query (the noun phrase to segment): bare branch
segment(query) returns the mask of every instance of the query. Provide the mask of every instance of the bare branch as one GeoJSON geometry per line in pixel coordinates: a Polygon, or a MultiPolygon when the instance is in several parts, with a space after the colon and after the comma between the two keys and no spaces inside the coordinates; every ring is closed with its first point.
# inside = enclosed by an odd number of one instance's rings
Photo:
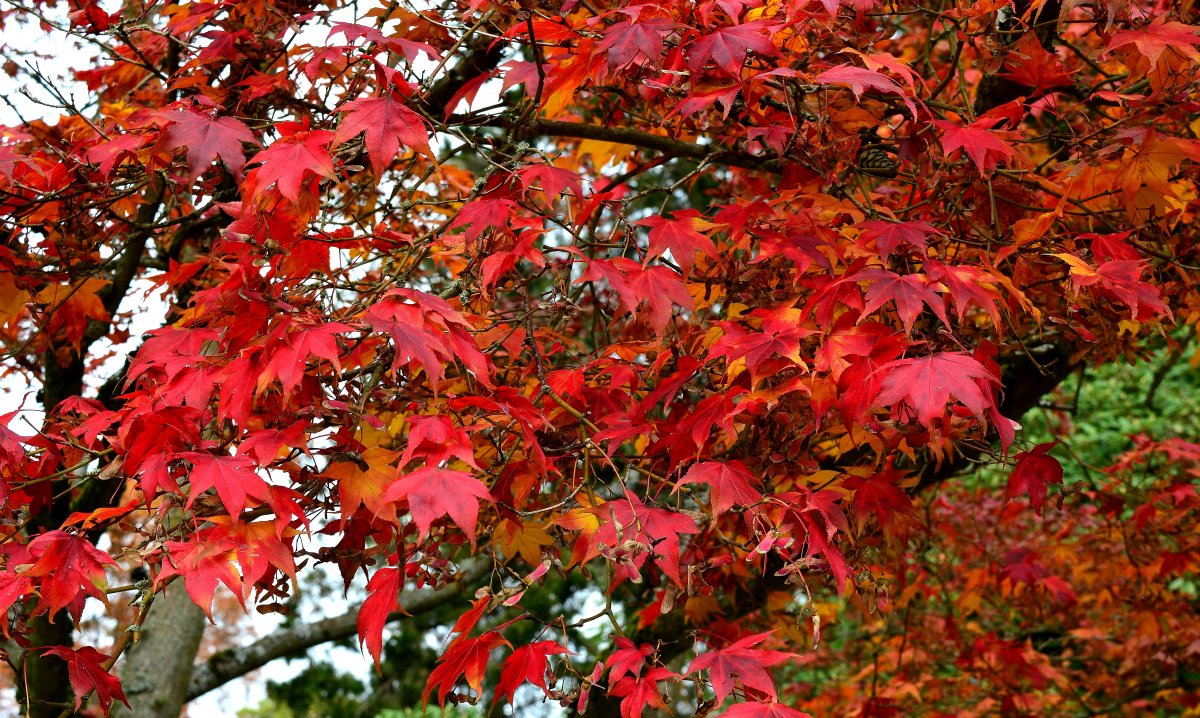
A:
{"type": "MultiPolygon", "coordinates": [[[[205,662],[195,666],[188,692],[188,701],[197,698],[276,659],[300,653],[320,644],[347,638],[356,634],[358,611],[351,611],[335,617],[274,632],[249,645],[221,651],[205,662]]],[[[405,591],[398,599],[405,612],[394,612],[388,616],[389,622],[408,616],[413,616],[432,611],[460,595],[487,574],[489,564],[480,560],[466,565],[455,583],[436,590],[405,591]]]]}

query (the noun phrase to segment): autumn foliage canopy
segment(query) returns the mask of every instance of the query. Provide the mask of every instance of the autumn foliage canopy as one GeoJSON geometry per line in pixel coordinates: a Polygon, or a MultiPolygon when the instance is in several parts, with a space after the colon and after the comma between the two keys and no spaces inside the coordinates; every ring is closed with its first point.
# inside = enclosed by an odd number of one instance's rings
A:
{"type": "Polygon", "coordinates": [[[124,620],[139,625],[164,593],[183,591],[206,612],[226,589],[250,610],[281,610],[315,564],[328,564],[366,595],[354,608],[359,644],[378,661],[386,625],[421,591],[450,591],[460,611],[425,689],[426,701],[502,705],[531,690],[574,711],[633,718],[654,709],[745,718],[845,715],[1143,715],[1200,702],[1200,624],[1195,605],[1200,445],[1152,436],[1088,482],[1063,484],[1064,445],[1028,442],[1017,422],[1080,368],[1139,357],[1152,342],[1174,342],[1200,319],[1200,18],[1191,2],[1128,0],[955,1],[809,0],[326,2],[27,2],[0,9],[6,34],[38,32],[93,59],[56,75],[36,52],[6,51],[8,73],[54,109],[0,131],[0,326],[5,384],[22,388],[0,428],[0,603],[14,685],[35,716],[123,704],[120,663],[138,631],[93,646],[72,634],[86,612],[114,611],[117,596],[138,599],[124,620]],[[563,578],[594,591],[596,611],[537,612],[522,602],[563,578]],[[961,486],[955,477],[974,464],[999,466],[1008,487],[961,486]],[[853,638],[829,636],[851,619],[867,627],[853,638]],[[605,635],[598,652],[572,634],[605,635]]]}

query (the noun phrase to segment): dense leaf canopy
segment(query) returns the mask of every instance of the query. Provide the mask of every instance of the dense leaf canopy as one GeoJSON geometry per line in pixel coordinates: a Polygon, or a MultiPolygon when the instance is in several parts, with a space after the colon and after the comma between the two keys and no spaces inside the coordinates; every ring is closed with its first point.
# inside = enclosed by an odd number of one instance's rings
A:
{"type": "MultiPolygon", "coordinates": [[[[1196,701],[1200,687],[1200,624],[1195,615],[1197,445],[1146,437],[1108,473],[1065,485],[1059,445],[1024,439],[1017,421],[1075,371],[1176,343],[1199,318],[1200,19],[1191,2],[772,0],[360,3],[304,0],[155,3],[27,2],[0,9],[6,35],[38,32],[92,59],[58,74],[32,50],[7,49],[8,71],[55,110],[3,129],[0,151],[0,325],[5,379],[47,410],[40,421],[0,424],[0,602],[22,699],[36,716],[126,700],[115,674],[137,631],[95,647],[71,632],[89,607],[141,624],[164,595],[183,591],[206,612],[226,588],[244,605],[283,611],[303,570],[327,564],[368,592],[349,623],[319,626],[326,641],[348,624],[378,664],[388,621],[451,600],[459,617],[423,692],[425,700],[511,702],[522,685],[576,710],[633,718],[654,707],[733,716],[1142,713],[1196,701]],[[887,615],[874,635],[820,643],[840,607],[887,615]],[[532,597],[564,579],[594,589],[599,609],[589,615],[532,597]],[[1013,467],[1006,489],[957,486],[952,478],[973,462],[1013,467]],[[805,670],[832,649],[874,677],[805,670]],[[769,670],[799,666],[804,681],[779,691],[769,670]]],[[[262,664],[228,659],[193,675],[193,696],[262,664]]]]}

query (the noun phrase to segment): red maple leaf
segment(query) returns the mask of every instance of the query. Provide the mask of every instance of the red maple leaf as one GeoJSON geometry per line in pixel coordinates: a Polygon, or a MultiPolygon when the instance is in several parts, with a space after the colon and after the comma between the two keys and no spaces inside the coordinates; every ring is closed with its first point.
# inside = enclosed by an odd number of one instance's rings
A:
{"type": "Polygon", "coordinates": [[[902,334],[879,323],[866,322],[861,326],[868,327],[874,324],[877,328],[870,331],[866,337],[839,332],[830,336],[831,352],[843,348],[848,350],[834,359],[834,368],[838,375],[838,407],[844,417],[850,420],[858,420],[871,409],[887,375],[887,367],[904,352],[908,345],[902,334]],[[847,360],[848,356],[854,356],[853,361],[847,360]],[[844,364],[840,371],[837,364],[844,364]]]}
{"type": "Polygon", "coordinates": [[[1060,462],[1048,453],[1059,442],[1050,442],[1037,445],[1030,451],[1022,452],[1016,456],[1016,464],[1008,480],[1006,497],[1009,501],[1023,493],[1028,494],[1031,506],[1037,514],[1041,515],[1045,503],[1048,484],[1062,484],[1064,470],[1060,462]]]}
{"type": "Polygon", "coordinates": [[[677,680],[681,676],[663,667],[655,667],[641,677],[624,677],[609,690],[612,696],[623,697],[620,708],[622,718],[637,718],[642,715],[646,707],[667,709],[657,683],[669,680],[677,680]]]}
{"type": "Polygon", "coordinates": [[[487,229],[507,230],[509,220],[514,217],[519,208],[515,201],[505,198],[480,198],[466,203],[461,206],[449,228],[464,228],[463,236],[470,242],[477,242],[487,229]]]}
{"type": "Polygon", "coordinates": [[[351,327],[339,322],[328,323],[297,327],[269,344],[264,353],[266,361],[257,383],[257,392],[261,393],[276,377],[283,388],[285,398],[292,395],[305,373],[309,355],[328,361],[336,371],[340,371],[339,354],[336,338],[338,334],[353,331],[351,327]]]}
{"type": "Polygon", "coordinates": [[[1002,299],[994,284],[994,278],[983,270],[976,267],[943,264],[931,259],[925,265],[930,279],[942,283],[948,290],[946,294],[953,300],[960,323],[967,309],[973,305],[983,309],[991,319],[994,327],[1002,327],[997,303],[1002,299]]]}
{"type": "Polygon", "coordinates": [[[301,185],[313,175],[336,179],[328,146],[335,136],[333,132],[325,130],[293,132],[282,137],[254,157],[254,161],[261,164],[251,173],[256,192],[261,192],[274,184],[284,198],[294,201],[298,200],[301,185]]]}
{"type": "Polygon", "coordinates": [[[1104,292],[1114,297],[1130,308],[1132,318],[1141,321],[1152,319],[1157,315],[1172,316],[1171,311],[1161,299],[1158,287],[1140,278],[1148,265],[1144,261],[1115,260],[1102,263],[1095,270],[1100,279],[1100,285],[1104,292]]]}
{"type": "Polygon", "coordinates": [[[936,228],[926,222],[916,221],[894,222],[878,220],[864,221],[856,225],[864,230],[864,234],[875,238],[879,254],[882,259],[886,259],[898,246],[905,244],[920,251],[923,256],[927,249],[927,238],[931,235],[942,234],[936,228]]]}
{"type": "Polygon", "coordinates": [[[603,278],[614,288],[620,301],[618,312],[646,312],[647,322],[656,334],[661,334],[671,319],[673,303],[689,310],[693,308],[693,301],[684,284],[682,276],[670,268],[663,266],[643,267],[631,259],[620,257],[611,260],[601,259],[590,261],[586,270],[576,282],[583,282],[603,278]]]}
{"type": "Polygon", "coordinates": [[[230,540],[211,537],[207,540],[191,542],[168,542],[164,544],[168,558],[162,565],[157,584],[162,585],[167,578],[177,575],[183,576],[186,591],[196,605],[203,608],[212,622],[211,606],[218,583],[223,584],[233,592],[239,601],[243,601],[243,589],[241,579],[235,567],[236,555],[236,544],[230,540]]]}
{"type": "Polygon", "coordinates": [[[365,317],[366,322],[377,331],[386,331],[391,335],[395,349],[393,370],[416,361],[424,370],[435,392],[444,374],[444,365],[457,359],[473,374],[475,379],[485,386],[491,388],[488,359],[482,354],[469,333],[470,324],[442,298],[414,290],[399,289],[391,291],[367,310],[365,317]]]}
{"type": "Polygon", "coordinates": [[[404,573],[397,567],[390,566],[378,569],[371,577],[366,588],[368,595],[361,606],[357,619],[357,629],[360,647],[365,644],[374,661],[377,671],[380,666],[380,656],[382,648],[382,631],[392,611],[402,610],[398,600],[398,595],[404,584],[404,573]]]}
{"type": "Polygon", "coordinates": [[[496,695],[503,698],[511,703],[515,692],[520,685],[527,681],[541,688],[548,693],[546,676],[548,664],[548,656],[553,655],[569,654],[572,652],[554,641],[538,641],[520,647],[504,662],[499,681],[496,688],[496,695]]]}
{"type": "Polygon", "coordinates": [[[685,475],[677,481],[677,486],[695,483],[704,483],[710,486],[710,505],[714,515],[718,516],[732,509],[733,505],[750,506],[761,499],[761,490],[757,487],[759,483],[742,462],[734,460],[727,462],[705,461],[693,464],[685,475]]]}
{"type": "MultiPolygon", "coordinates": [[[[124,158],[135,153],[149,140],[145,135],[129,133],[117,136],[110,140],[98,143],[87,149],[85,153],[88,162],[98,165],[102,175],[106,178],[110,176],[115,166],[124,158]]],[[[1,170],[0,174],[9,174],[1,170]]],[[[0,165],[4,164],[0,160],[0,165]]]]}
{"type": "Polygon", "coordinates": [[[188,110],[175,110],[157,114],[159,118],[169,123],[161,132],[160,141],[166,149],[173,150],[182,147],[186,148],[189,171],[189,180],[194,183],[218,157],[235,177],[240,181],[246,161],[243,144],[260,144],[247,125],[234,117],[215,117],[188,110]]]}
{"type": "Polygon", "coordinates": [[[817,75],[814,81],[818,84],[836,84],[848,86],[856,98],[861,98],[864,91],[870,89],[881,93],[898,95],[905,103],[914,116],[917,114],[915,104],[900,84],[891,78],[876,71],[857,67],[848,64],[844,64],[828,69],[817,75]]]}
{"type": "Polygon", "coordinates": [[[417,457],[423,458],[426,466],[437,466],[452,457],[457,458],[474,468],[479,468],[475,461],[470,438],[465,430],[454,425],[449,417],[439,416],[408,416],[410,428],[407,438],[407,443],[399,465],[404,466],[417,457]]]}
{"type": "Polygon", "coordinates": [[[1195,48],[1200,42],[1200,28],[1173,21],[1167,21],[1167,13],[1159,14],[1152,23],[1142,28],[1134,30],[1122,30],[1114,33],[1108,47],[1109,51],[1131,45],[1155,67],[1165,51],[1170,49],[1188,58],[1193,62],[1200,62],[1200,53],[1195,48]]]}
{"type": "Polygon", "coordinates": [[[948,158],[959,149],[968,155],[981,173],[986,173],[995,168],[999,162],[1011,159],[1015,154],[1015,150],[998,136],[991,128],[1003,118],[984,118],[965,126],[960,126],[946,120],[935,120],[933,124],[943,130],[941,142],[945,154],[948,158]]]}
{"type": "Polygon", "coordinates": [[[118,677],[112,674],[105,668],[104,663],[111,657],[91,647],[76,649],[60,646],[55,646],[42,649],[43,655],[56,656],[67,663],[68,678],[76,697],[75,712],[79,711],[84,698],[94,690],[103,712],[108,715],[113,700],[121,700],[128,708],[129,704],[123,692],[121,682],[118,677]]]}
{"type": "Polygon", "coordinates": [[[851,358],[871,355],[877,346],[886,341],[903,346],[903,337],[891,327],[877,321],[866,321],[859,323],[854,313],[848,313],[840,317],[833,329],[815,352],[814,368],[819,372],[829,371],[833,379],[837,380],[845,369],[851,365],[851,358]]]}
{"type": "Polygon", "coordinates": [[[478,696],[482,693],[482,683],[492,650],[508,643],[499,633],[492,631],[476,638],[460,638],[451,644],[437,665],[430,674],[422,698],[422,705],[427,704],[429,696],[437,689],[438,703],[444,705],[446,696],[453,690],[461,675],[478,696]]]}
{"type": "Polygon", "coordinates": [[[1171,316],[1170,310],[1162,301],[1157,287],[1142,280],[1141,276],[1146,268],[1146,262],[1142,260],[1107,260],[1094,269],[1085,261],[1069,253],[1053,254],[1071,266],[1070,274],[1072,285],[1076,292],[1085,287],[1095,286],[1101,293],[1128,306],[1134,319],[1139,320],[1151,319],[1156,313],[1171,316]]]}
{"type": "Polygon", "coordinates": [[[383,501],[406,500],[421,537],[427,536],[433,521],[443,516],[447,516],[466,533],[473,546],[480,500],[494,501],[488,487],[469,473],[435,466],[426,466],[403,477],[389,486],[383,497],[383,501]]]}
{"type": "Polygon", "coordinates": [[[96,548],[87,538],[60,530],[52,530],[39,535],[32,540],[27,547],[30,566],[20,574],[29,579],[38,579],[39,601],[35,614],[48,613],[51,623],[60,609],[67,608],[77,623],[80,619],[85,594],[107,603],[104,589],[107,585],[105,567],[117,565],[110,555],[96,548]]]}
{"type": "MultiPolygon", "coordinates": [[[[198,535],[206,538],[210,536],[218,539],[231,541],[234,545],[236,558],[242,573],[242,597],[248,596],[253,585],[262,582],[269,572],[272,577],[276,568],[295,580],[296,568],[290,539],[283,540],[296,532],[286,528],[280,529],[274,521],[239,522],[228,517],[216,516],[210,519],[216,526],[207,534],[198,535]]],[[[285,491],[287,487],[274,487],[285,491]]],[[[299,510],[302,517],[303,511],[299,510]]]]}
{"type": "MultiPolygon", "coordinates": [[[[0,614],[5,614],[19,600],[30,591],[32,584],[29,578],[22,575],[6,572],[0,572],[0,614]]],[[[6,637],[10,637],[9,622],[4,620],[0,625],[0,630],[6,637]]],[[[14,557],[10,556],[9,561],[11,567],[14,557]]]]}
{"type": "Polygon", "coordinates": [[[190,508],[198,496],[209,489],[214,489],[231,517],[238,517],[244,508],[248,496],[260,500],[268,498],[268,486],[256,472],[254,462],[245,456],[213,455],[205,453],[189,452],[179,456],[189,460],[193,467],[189,474],[190,486],[187,506],[190,508]]]}
{"type": "Polygon", "coordinates": [[[699,213],[694,211],[688,212],[675,212],[675,218],[669,220],[660,216],[654,216],[636,222],[637,225],[650,227],[649,238],[649,248],[646,257],[647,262],[662,255],[669,250],[685,276],[690,273],[697,251],[713,258],[718,256],[712,239],[696,230],[713,226],[699,217],[699,213]]]}
{"type": "Polygon", "coordinates": [[[424,155],[432,157],[428,142],[428,135],[423,117],[393,97],[362,98],[347,103],[338,111],[345,113],[333,138],[333,144],[340,144],[365,132],[367,153],[376,176],[381,175],[390,165],[395,158],[401,145],[411,148],[424,155]]]}
{"type": "Polygon", "coordinates": [[[527,197],[529,192],[539,185],[542,192],[548,201],[552,201],[566,192],[577,199],[583,197],[583,189],[579,174],[572,170],[543,163],[536,163],[524,167],[517,171],[521,186],[527,197]]]}
{"type": "Polygon", "coordinates": [[[636,645],[630,639],[618,636],[615,641],[616,648],[605,661],[604,668],[610,671],[609,681],[618,681],[627,674],[635,676],[641,672],[647,658],[653,654],[654,648],[648,644],[636,645]]]}
{"type": "Polygon", "coordinates": [[[871,269],[858,273],[855,278],[861,281],[869,282],[865,292],[866,303],[863,309],[863,316],[869,315],[889,301],[894,301],[898,313],[906,332],[911,334],[913,323],[926,305],[942,320],[943,324],[948,324],[943,301],[924,274],[915,274],[900,275],[885,269],[871,269]]]}
{"type": "Polygon", "coordinates": [[[765,56],[772,56],[777,54],[765,22],[755,21],[740,25],[721,28],[695,41],[687,53],[687,61],[692,70],[699,71],[711,60],[718,68],[731,75],[736,75],[740,70],[748,54],[752,51],[765,56]]]}
{"type": "Polygon", "coordinates": [[[743,702],[732,706],[721,714],[721,718],[812,718],[811,714],[777,703],[743,702]]]}
{"type": "Polygon", "coordinates": [[[652,64],[658,64],[663,54],[665,37],[677,28],[677,23],[666,17],[653,17],[634,20],[623,20],[608,27],[603,38],[597,46],[597,52],[606,53],[609,69],[616,69],[625,66],[640,55],[652,64]]]}
{"type": "MultiPolygon", "coordinates": [[[[632,542],[641,546],[640,550],[632,550],[631,564],[618,564],[617,576],[631,577],[651,554],[655,563],[668,576],[678,584],[682,585],[680,571],[681,535],[699,533],[694,519],[667,509],[647,507],[635,494],[628,494],[595,509],[603,521],[594,538],[600,545],[615,548],[632,542]]],[[[598,551],[593,550],[591,557],[597,555],[598,551]]]]}
{"type": "MultiPolygon", "coordinates": [[[[780,368],[780,361],[771,361],[771,357],[778,357],[787,365],[805,368],[801,347],[801,339],[816,333],[793,322],[789,325],[780,326],[780,322],[764,322],[763,331],[750,331],[737,322],[720,322],[724,335],[709,350],[709,356],[713,358],[724,357],[728,366],[742,359],[756,381],[764,373],[773,373],[780,368]]],[[[763,316],[763,310],[755,310],[752,316],[763,316]]]]}
{"type": "Polygon", "coordinates": [[[957,352],[944,352],[925,357],[901,359],[890,363],[878,370],[887,373],[875,402],[880,406],[889,406],[903,402],[914,411],[917,419],[922,424],[932,428],[934,420],[943,416],[952,396],[979,417],[983,417],[991,402],[984,394],[975,379],[998,381],[997,377],[979,362],[966,354],[957,352]]]}
{"type": "Polygon", "coordinates": [[[862,516],[874,514],[884,532],[890,535],[902,534],[907,527],[907,521],[916,517],[911,498],[896,484],[906,476],[902,472],[889,468],[870,477],[851,476],[843,484],[844,488],[854,491],[853,506],[857,515],[862,516]]]}
{"type": "Polygon", "coordinates": [[[719,705],[734,690],[735,678],[744,688],[756,691],[777,700],[777,693],[774,682],[767,668],[797,657],[794,653],[754,648],[771,634],[761,633],[743,638],[723,649],[711,650],[696,657],[685,671],[685,675],[705,670],[709,671],[709,679],[719,705]]]}

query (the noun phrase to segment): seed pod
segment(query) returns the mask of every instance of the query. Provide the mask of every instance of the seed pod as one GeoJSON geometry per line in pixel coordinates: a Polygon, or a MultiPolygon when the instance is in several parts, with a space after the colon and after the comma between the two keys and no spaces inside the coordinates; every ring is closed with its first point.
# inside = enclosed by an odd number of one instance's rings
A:
{"type": "Polygon", "coordinates": [[[899,164],[887,150],[888,146],[880,145],[866,145],[860,149],[856,157],[856,163],[859,171],[864,174],[885,179],[897,177],[899,164]]]}

